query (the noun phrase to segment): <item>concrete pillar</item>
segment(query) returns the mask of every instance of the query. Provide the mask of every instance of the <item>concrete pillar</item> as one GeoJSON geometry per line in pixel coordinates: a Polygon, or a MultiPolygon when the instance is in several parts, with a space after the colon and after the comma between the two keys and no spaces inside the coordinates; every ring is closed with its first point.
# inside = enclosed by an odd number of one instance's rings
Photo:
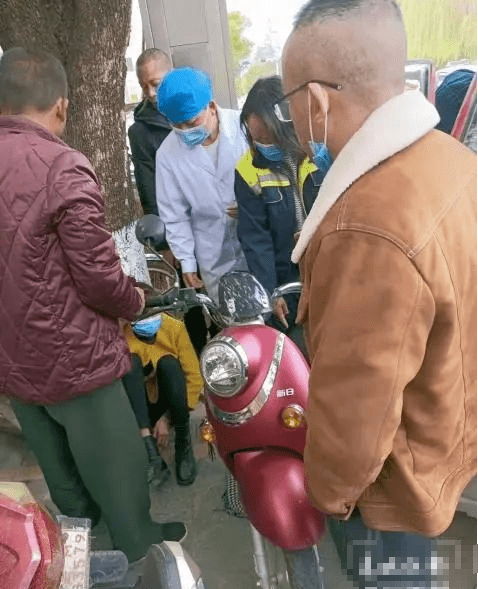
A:
{"type": "Polygon", "coordinates": [[[225,0],[139,0],[144,36],[146,47],[156,47],[162,49],[170,54],[175,67],[187,66],[196,67],[205,71],[210,75],[213,85],[215,98],[220,106],[228,108],[237,108],[237,99],[235,94],[230,55],[227,13],[225,0]]]}

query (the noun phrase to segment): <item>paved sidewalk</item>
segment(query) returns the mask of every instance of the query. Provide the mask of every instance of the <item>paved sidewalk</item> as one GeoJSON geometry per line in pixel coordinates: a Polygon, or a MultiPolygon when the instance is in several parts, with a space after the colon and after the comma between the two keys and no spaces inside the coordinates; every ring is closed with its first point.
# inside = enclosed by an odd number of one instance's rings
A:
{"type": "MultiPolygon", "coordinates": [[[[252,545],[249,525],[246,519],[227,515],[224,510],[221,496],[224,489],[225,469],[219,458],[212,462],[207,458],[207,445],[198,442],[196,434],[195,452],[199,460],[199,473],[196,482],[188,487],[178,487],[173,476],[161,489],[151,492],[153,518],[159,521],[183,520],[188,526],[188,535],[183,544],[186,549],[201,568],[207,589],[255,589],[257,583],[252,556],[252,545]]],[[[458,512],[453,524],[442,539],[448,543],[443,548],[452,559],[454,565],[450,573],[449,589],[474,589],[476,580],[473,571],[473,550],[476,539],[476,520],[458,512]]],[[[55,510],[50,500],[45,482],[38,474],[33,457],[26,447],[19,432],[9,435],[0,433],[0,469],[16,469],[20,466],[31,470],[33,474],[28,486],[38,500],[55,510]]],[[[327,589],[350,589],[354,586],[341,572],[336,551],[327,533],[318,546],[326,569],[327,589]]],[[[95,530],[96,536],[93,540],[93,549],[110,549],[111,545],[105,525],[101,523],[95,530]]],[[[196,431],[202,413],[197,411],[193,415],[193,426],[196,431]]]]}
{"type": "MultiPolygon", "coordinates": [[[[257,580],[254,570],[250,529],[247,519],[227,515],[224,510],[221,497],[224,488],[225,468],[218,459],[211,463],[208,459],[202,459],[199,464],[199,477],[191,487],[178,487],[173,479],[169,481],[158,491],[151,492],[153,518],[159,521],[178,520],[184,521],[188,527],[188,535],[182,544],[200,567],[207,589],[255,589],[257,580]]],[[[476,538],[476,520],[458,512],[452,527],[445,533],[443,552],[452,558],[459,568],[451,567],[449,589],[474,589],[476,580],[473,571],[473,551],[476,538]]],[[[328,532],[318,546],[326,572],[326,589],[353,589],[353,585],[341,571],[337,554],[328,532]]],[[[109,549],[106,534],[95,540],[96,548],[109,549]]]]}

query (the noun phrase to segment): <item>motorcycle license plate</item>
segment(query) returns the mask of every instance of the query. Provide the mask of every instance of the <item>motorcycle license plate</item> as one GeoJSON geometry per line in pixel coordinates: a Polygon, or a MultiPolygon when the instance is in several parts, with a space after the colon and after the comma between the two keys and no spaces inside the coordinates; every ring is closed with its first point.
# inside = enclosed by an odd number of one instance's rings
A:
{"type": "Polygon", "coordinates": [[[63,516],[58,516],[58,520],[61,526],[64,549],[64,569],[59,589],[88,589],[89,585],[90,534],[90,519],[71,518],[63,516]]]}

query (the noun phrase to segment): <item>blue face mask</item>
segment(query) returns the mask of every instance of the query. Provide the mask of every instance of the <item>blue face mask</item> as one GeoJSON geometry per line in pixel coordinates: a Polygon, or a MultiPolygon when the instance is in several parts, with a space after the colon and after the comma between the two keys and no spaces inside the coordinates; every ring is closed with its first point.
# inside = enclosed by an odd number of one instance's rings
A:
{"type": "Polygon", "coordinates": [[[184,130],[180,129],[174,128],[174,131],[179,135],[181,139],[188,147],[192,148],[198,145],[203,144],[206,139],[210,136],[210,132],[207,128],[202,125],[200,125],[193,128],[184,130]]]}
{"type": "Polygon", "coordinates": [[[324,175],[327,173],[333,162],[333,159],[331,154],[325,143],[318,143],[314,141],[309,141],[309,146],[313,155],[313,161],[319,170],[324,175]]]}
{"type": "Polygon", "coordinates": [[[256,142],[253,143],[258,152],[262,154],[267,160],[274,162],[280,162],[284,160],[284,151],[279,147],[275,145],[267,145],[256,142]]]}
{"type": "Polygon", "coordinates": [[[134,333],[141,339],[151,340],[155,339],[157,333],[161,327],[163,320],[161,315],[155,315],[139,321],[135,323],[132,327],[134,333]]]}
{"type": "Polygon", "coordinates": [[[313,134],[311,118],[311,95],[309,89],[308,95],[309,117],[309,127],[311,139],[308,143],[312,154],[312,159],[320,172],[325,176],[332,165],[333,159],[331,154],[326,144],[327,140],[328,116],[327,111],[325,115],[325,124],[324,141],[320,143],[315,142],[313,138],[313,134]]]}

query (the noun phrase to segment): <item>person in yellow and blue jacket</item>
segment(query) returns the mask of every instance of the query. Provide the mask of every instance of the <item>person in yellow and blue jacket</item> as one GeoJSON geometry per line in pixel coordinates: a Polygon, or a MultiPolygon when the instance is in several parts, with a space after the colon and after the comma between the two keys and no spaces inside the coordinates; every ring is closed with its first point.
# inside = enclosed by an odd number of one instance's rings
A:
{"type": "MultiPolygon", "coordinates": [[[[249,149],[236,165],[235,180],[235,193],[238,209],[238,236],[248,264],[249,270],[270,293],[279,285],[299,280],[299,272],[297,266],[291,262],[291,254],[295,243],[294,235],[299,232],[321,185],[323,174],[306,156],[296,138],[290,117],[284,117],[283,110],[278,110],[275,105],[284,97],[280,76],[271,76],[257,81],[248,94],[240,116],[241,126],[247,138],[249,149]]],[[[274,316],[267,322],[290,335],[294,327],[298,296],[289,295],[275,302],[274,316]]]]}
{"type": "Polygon", "coordinates": [[[152,429],[166,414],[175,431],[175,463],[176,479],[179,485],[191,485],[197,476],[197,467],[192,448],[190,429],[189,411],[196,407],[203,385],[198,359],[183,322],[165,313],[161,313],[138,323],[133,328],[127,322],[122,327],[133,357],[133,369],[123,377],[123,384],[131,403],[149,458],[148,481],[155,486],[159,486],[170,477],[169,467],[159,454],[157,444],[152,434],[152,429]],[[145,374],[149,377],[145,388],[145,374]]]}

